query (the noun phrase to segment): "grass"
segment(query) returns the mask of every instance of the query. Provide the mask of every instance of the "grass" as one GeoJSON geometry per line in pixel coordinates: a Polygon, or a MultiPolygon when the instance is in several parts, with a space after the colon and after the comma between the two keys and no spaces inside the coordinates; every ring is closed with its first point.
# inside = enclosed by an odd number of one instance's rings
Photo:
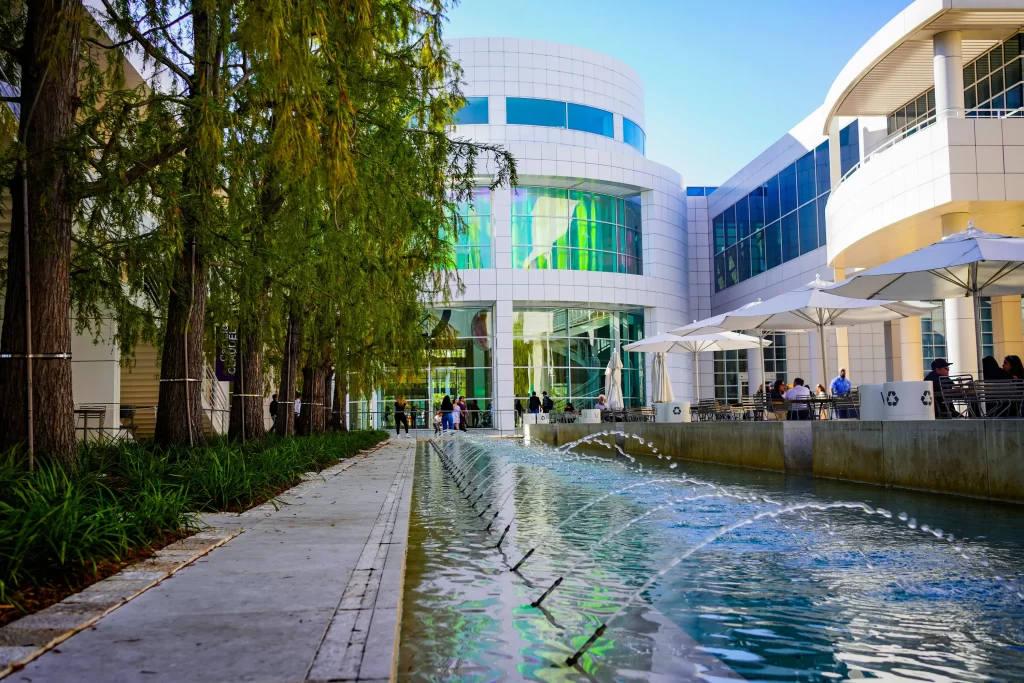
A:
{"type": "Polygon", "coordinates": [[[384,431],[354,431],[285,439],[270,436],[262,441],[241,445],[217,438],[204,448],[162,448],[146,442],[82,448],[75,468],[43,463],[32,474],[27,473],[23,459],[13,452],[0,455],[0,603],[0,607],[25,613],[24,597],[40,590],[52,592],[56,583],[72,589],[107,570],[194,529],[194,513],[206,511],[241,511],[268,499],[297,482],[305,472],[321,470],[388,438],[384,431]]]}

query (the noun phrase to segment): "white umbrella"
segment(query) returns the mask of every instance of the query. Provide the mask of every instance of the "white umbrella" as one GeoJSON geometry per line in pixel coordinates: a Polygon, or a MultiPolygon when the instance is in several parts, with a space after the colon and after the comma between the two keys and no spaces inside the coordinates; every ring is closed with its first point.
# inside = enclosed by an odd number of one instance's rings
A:
{"type": "Polygon", "coordinates": [[[667,370],[666,361],[666,352],[655,352],[652,364],[653,386],[652,397],[654,403],[669,403],[674,401],[674,395],[667,370]]]}
{"type": "Polygon", "coordinates": [[[606,370],[605,393],[609,408],[613,410],[621,410],[624,406],[622,387],[621,372],[623,365],[617,350],[614,350],[606,370]]]}
{"type": "Polygon", "coordinates": [[[676,329],[671,332],[682,337],[721,330],[757,330],[761,331],[800,330],[817,330],[820,340],[824,383],[828,381],[824,327],[842,327],[919,316],[937,307],[920,301],[867,300],[842,296],[823,290],[833,283],[818,280],[767,300],[751,303],[739,309],[676,329]]]}
{"type": "MultiPolygon", "coordinates": [[[[656,335],[622,347],[627,351],[645,351],[658,353],[677,352],[689,352],[693,354],[695,376],[695,398],[699,401],[699,386],[700,388],[698,353],[709,351],[723,351],[756,348],[761,344],[759,338],[728,331],[710,333],[683,337],[671,332],[656,335]]],[[[770,345],[770,341],[763,344],[770,345]]]]}
{"type": "Polygon", "coordinates": [[[846,280],[828,288],[831,293],[863,299],[951,299],[971,296],[974,301],[976,338],[979,372],[981,367],[982,348],[979,299],[983,296],[1015,295],[1024,292],[1024,239],[983,232],[969,222],[968,230],[945,237],[940,241],[878,266],[855,274],[846,280]]]}

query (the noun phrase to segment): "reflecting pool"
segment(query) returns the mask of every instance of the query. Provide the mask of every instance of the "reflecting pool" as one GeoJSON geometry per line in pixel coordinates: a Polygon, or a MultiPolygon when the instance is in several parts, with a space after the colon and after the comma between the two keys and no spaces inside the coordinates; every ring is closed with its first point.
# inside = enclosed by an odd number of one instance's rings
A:
{"type": "Polygon", "coordinates": [[[515,440],[456,437],[418,444],[407,557],[398,671],[401,680],[472,681],[525,680],[687,680],[832,681],[869,678],[890,681],[1022,681],[1024,672],[1024,509],[1016,506],[676,460],[655,452],[640,458],[618,455],[611,433],[569,449],[527,445],[515,440]],[[604,623],[608,626],[571,667],[566,663],[604,623]],[[562,577],[537,608],[532,606],[562,577]]]}

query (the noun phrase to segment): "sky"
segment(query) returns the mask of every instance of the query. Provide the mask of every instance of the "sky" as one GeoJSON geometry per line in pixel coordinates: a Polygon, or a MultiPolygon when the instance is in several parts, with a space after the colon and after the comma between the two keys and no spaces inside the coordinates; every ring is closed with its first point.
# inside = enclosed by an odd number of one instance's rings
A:
{"type": "Polygon", "coordinates": [[[463,0],[448,13],[447,38],[505,37],[547,40],[590,48],[623,61],[638,71],[645,83],[647,157],[681,172],[687,185],[719,185],[822,104],[832,82],[853,54],[880,28],[909,4],[908,0],[463,0]]]}

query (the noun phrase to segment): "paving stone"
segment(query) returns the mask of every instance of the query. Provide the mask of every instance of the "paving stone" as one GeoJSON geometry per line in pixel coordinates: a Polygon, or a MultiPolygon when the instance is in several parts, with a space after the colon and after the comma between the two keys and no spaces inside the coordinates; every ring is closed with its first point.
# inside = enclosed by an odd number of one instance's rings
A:
{"type": "Polygon", "coordinates": [[[0,646],[0,667],[5,667],[13,663],[21,660],[35,652],[37,648],[32,646],[0,646]]]}

